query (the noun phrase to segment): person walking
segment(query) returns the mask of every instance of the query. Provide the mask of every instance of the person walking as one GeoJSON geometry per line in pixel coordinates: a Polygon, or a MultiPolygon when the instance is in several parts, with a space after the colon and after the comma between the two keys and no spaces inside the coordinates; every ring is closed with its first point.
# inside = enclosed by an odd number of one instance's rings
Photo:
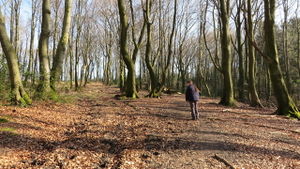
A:
{"type": "Polygon", "coordinates": [[[195,120],[199,119],[198,106],[198,102],[200,98],[199,89],[195,86],[191,80],[188,80],[186,84],[187,86],[185,94],[186,98],[186,101],[189,102],[191,109],[191,111],[192,119],[195,120]]]}

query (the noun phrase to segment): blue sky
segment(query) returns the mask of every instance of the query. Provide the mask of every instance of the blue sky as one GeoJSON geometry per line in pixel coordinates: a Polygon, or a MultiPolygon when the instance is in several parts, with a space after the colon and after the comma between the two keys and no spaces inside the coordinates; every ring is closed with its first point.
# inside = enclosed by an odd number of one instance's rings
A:
{"type": "Polygon", "coordinates": [[[22,18],[23,18],[22,20],[26,22],[31,18],[31,0],[23,0],[22,6],[21,11],[22,9],[22,18]]]}
{"type": "MultiPolygon", "coordinates": [[[[31,0],[22,0],[21,13],[21,25],[26,27],[29,22],[31,18],[31,0]]],[[[282,10],[282,6],[280,4],[277,9],[276,16],[276,21],[278,24],[282,22],[283,14],[282,10]]],[[[297,5],[297,1],[299,0],[291,0],[289,1],[291,8],[290,17],[295,16],[295,12],[297,5]]],[[[0,5],[2,5],[3,3],[7,3],[10,1],[8,0],[0,0],[0,5]]],[[[6,12],[8,12],[8,10],[6,7],[6,12]]],[[[300,13],[300,10],[297,12],[300,13]]],[[[278,2],[280,2],[279,0],[278,2]]],[[[299,15],[300,17],[300,14],[299,15]]]]}
{"type": "MultiPolygon", "coordinates": [[[[29,18],[30,20],[31,10],[31,0],[23,0],[22,6],[21,11],[22,9],[22,18],[23,22],[28,22],[29,18]]],[[[294,12],[297,6],[297,0],[292,0],[290,1],[291,11],[294,11],[289,14],[292,16],[296,15],[295,14],[295,12],[294,12]]],[[[277,19],[277,23],[279,23],[282,18],[282,9],[280,5],[277,9],[277,13],[276,15],[277,19]]]]}

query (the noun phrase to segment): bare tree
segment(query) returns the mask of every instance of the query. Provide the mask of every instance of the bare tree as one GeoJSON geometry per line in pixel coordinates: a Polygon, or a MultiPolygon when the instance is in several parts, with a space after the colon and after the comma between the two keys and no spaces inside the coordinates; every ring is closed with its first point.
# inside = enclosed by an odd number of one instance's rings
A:
{"type": "Polygon", "coordinates": [[[253,16],[252,9],[252,4],[251,0],[247,0],[247,26],[246,31],[247,29],[248,49],[249,64],[248,87],[249,93],[250,105],[254,107],[262,107],[262,105],[258,96],[256,86],[256,78],[255,73],[256,75],[255,66],[256,66],[255,55],[254,47],[253,47],[251,42],[254,41],[253,28],[253,23],[252,14],[253,16]]]}
{"type": "Polygon", "coordinates": [[[300,118],[300,113],[295,103],[289,94],[288,90],[284,81],[282,73],[279,62],[277,47],[276,43],[275,26],[275,18],[276,0],[264,0],[265,14],[264,30],[265,36],[265,58],[268,62],[271,79],[274,92],[277,102],[278,105],[277,114],[284,115],[292,116],[293,117],[300,118]]]}
{"type": "Polygon", "coordinates": [[[50,0],[44,0],[42,6],[42,18],[41,33],[39,43],[39,51],[40,71],[40,79],[39,86],[37,89],[36,95],[41,98],[45,99],[48,98],[51,90],[50,85],[50,70],[49,63],[48,50],[48,46],[50,34],[50,0]]]}
{"type": "Polygon", "coordinates": [[[223,95],[221,99],[220,104],[230,106],[235,104],[232,75],[232,59],[230,43],[230,37],[229,24],[230,4],[230,0],[220,0],[220,14],[222,26],[221,33],[221,39],[222,59],[222,72],[224,80],[223,89],[223,95]]]}
{"type": "Polygon", "coordinates": [[[5,25],[5,19],[2,13],[2,11],[0,11],[0,40],[2,48],[6,57],[7,62],[9,70],[11,85],[11,92],[12,92],[11,96],[12,101],[14,104],[25,105],[31,104],[31,100],[25,90],[22,83],[21,76],[19,69],[18,59],[16,53],[14,46],[10,43],[10,40],[7,33],[5,25]]]}
{"type": "Polygon", "coordinates": [[[69,41],[69,36],[70,28],[71,24],[72,0],[66,0],[65,3],[65,7],[64,18],[63,23],[62,32],[58,46],[56,52],[53,62],[53,65],[51,71],[51,87],[54,91],[56,88],[56,82],[59,80],[62,70],[63,61],[66,54],[69,41]]]}

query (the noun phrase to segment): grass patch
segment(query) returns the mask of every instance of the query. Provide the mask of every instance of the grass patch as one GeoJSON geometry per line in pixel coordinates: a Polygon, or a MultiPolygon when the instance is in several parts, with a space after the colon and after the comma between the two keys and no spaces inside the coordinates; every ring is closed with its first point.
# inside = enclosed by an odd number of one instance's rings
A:
{"type": "Polygon", "coordinates": [[[59,96],[61,97],[57,100],[55,101],[59,103],[65,103],[70,104],[77,103],[75,102],[79,99],[77,97],[73,96],[59,96]]]}
{"type": "Polygon", "coordinates": [[[56,102],[61,103],[74,103],[80,98],[78,96],[74,95],[61,95],[63,96],[59,96],[57,100],[55,100],[56,102]]]}
{"type": "Polygon", "coordinates": [[[0,128],[0,132],[10,132],[12,133],[16,130],[14,128],[6,127],[4,128],[0,128]]]}
{"type": "Polygon", "coordinates": [[[0,123],[5,123],[9,122],[9,120],[5,118],[0,118],[0,123]]]}
{"type": "Polygon", "coordinates": [[[128,100],[133,98],[129,98],[125,96],[121,96],[117,98],[120,100],[128,100]]]}
{"type": "Polygon", "coordinates": [[[78,92],[74,93],[71,93],[59,95],[59,98],[55,101],[61,103],[66,103],[70,104],[78,102],[78,100],[83,99],[87,99],[94,100],[99,98],[100,96],[101,95],[97,93],[97,94],[85,92],[78,92]]]}

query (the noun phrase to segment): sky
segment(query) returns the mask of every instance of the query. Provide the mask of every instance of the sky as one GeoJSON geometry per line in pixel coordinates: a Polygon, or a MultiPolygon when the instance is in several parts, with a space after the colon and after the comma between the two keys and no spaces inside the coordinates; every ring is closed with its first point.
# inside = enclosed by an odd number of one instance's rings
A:
{"type": "MultiPolygon", "coordinates": [[[[21,14],[22,19],[21,20],[26,22],[30,19],[31,7],[31,0],[23,0],[22,6],[21,11],[22,9],[22,16],[21,14]]],[[[282,7],[279,3],[278,6],[276,13],[276,22],[279,23],[280,23],[283,17],[282,7]]],[[[295,11],[297,7],[297,1],[300,1],[298,0],[291,0],[289,1],[291,8],[291,9],[289,10],[294,11],[290,13],[290,16],[295,16],[295,11]]],[[[9,0],[0,0],[3,2],[7,1],[9,0]]],[[[300,9],[298,12],[298,13],[300,17],[300,9]]],[[[278,2],[280,2],[279,0],[278,2]]]]}
{"type": "MultiPolygon", "coordinates": [[[[21,17],[20,22],[21,20],[21,26],[25,27],[26,28],[30,22],[31,16],[31,0],[22,0],[21,13],[21,17]]],[[[278,7],[276,11],[276,23],[278,24],[282,23],[283,17],[283,12],[282,5],[279,3],[282,1],[277,1],[278,3],[278,7]]],[[[289,0],[290,6],[290,12],[291,10],[289,17],[291,17],[295,16],[295,12],[297,7],[297,1],[299,2],[300,0],[289,0]]],[[[7,3],[6,4],[11,0],[0,0],[0,5],[7,3]]],[[[10,12],[9,11],[7,7],[6,8],[6,13],[10,12]]],[[[299,9],[298,14],[300,17],[300,11],[299,9]]],[[[180,3],[180,0],[179,1],[180,3]]]]}
{"type": "Polygon", "coordinates": [[[31,17],[30,14],[31,16],[31,0],[23,0],[22,7],[22,12],[23,10],[22,17],[25,19],[21,19],[27,22],[31,17]]]}

